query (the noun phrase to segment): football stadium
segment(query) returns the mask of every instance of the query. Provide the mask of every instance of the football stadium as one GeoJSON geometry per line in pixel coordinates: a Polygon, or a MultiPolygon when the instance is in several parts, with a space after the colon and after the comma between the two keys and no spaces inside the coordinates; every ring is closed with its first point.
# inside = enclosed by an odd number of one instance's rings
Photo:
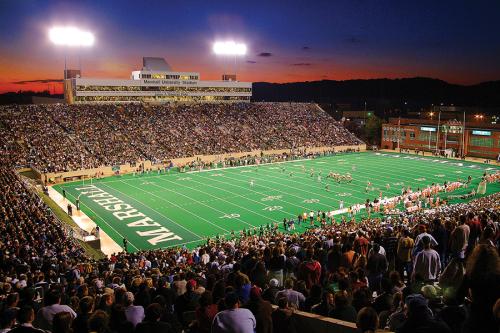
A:
{"type": "Polygon", "coordinates": [[[5,0],[2,4],[0,103],[0,333],[424,333],[499,333],[500,323],[500,116],[498,49],[486,42],[498,37],[490,26],[498,10],[473,2],[466,8],[445,0],[447,17],[437,20],[428,13],[440,13],[442,4],[402,4],[351,2],[285,3],[191,2],[140,4],[133,1],[39,2],[5,0]],[[472,28],[466,32],[462,23],[466,17],[472,28]]]}
{"type": "MultiPolygon", "coordinates": [[[[328,153],[308,158],[272,163],[224,167],[215,164],[209,169],[188,171],[164,170],[120,176],[115,176],[89,181],[79,181],[53,186],[61,194],[64,188],[66,196],[73,205],[78,198],[82,210],[119,244],[126,236],[131,251],[186,245],[191,248],[206,243],[207,238],[223,237],[228,239],[245,234],[261,234],[277,224],[279,232],[303,232],[310,228],[309,213],[314,212],[314,226],[320,225],[320,221],[316,221],[318,211],[332,212],[333,218],[327,224],[344,223],[354,217],[366,216],[365,200],[381,202],[372,216],[398,215],[403,211],[412,209],[397,199],[408,187],[418,192],[437,184],[461,182],[465,183],[468,176],[473,177],[468,187],[460,186],[453,190],[443,191],[435,197],[450,203],[465,202],[474,197],[469,195],[477,189],[484,172],[495,173],[499,168],[473,163],[465,163],[430,157],[417,157],[392,153],[328,153]],[[333,170],[338,174],[350,174],[353,180],[336,180],[327,176],[333,170]],[[298,216],[306,214],[305,221],[292,227],[291,222],[298,223],[298,216]]],[[[499,183],[494,181],[487,189],[487,194],[500,192],[499,183]]],[[[431,203],[422,202],[419,206],[431,208],[431,203]]]]}

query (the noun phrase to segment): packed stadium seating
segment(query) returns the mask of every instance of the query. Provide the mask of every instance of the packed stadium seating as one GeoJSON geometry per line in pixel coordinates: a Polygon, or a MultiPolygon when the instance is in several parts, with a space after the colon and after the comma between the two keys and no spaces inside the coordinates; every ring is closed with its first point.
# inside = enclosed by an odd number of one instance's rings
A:
{"type": "Polygon", "coordinates": [[[15,163],[34,166],[42,172],[55,172],[102,166],[109,166],[144,160],[159,162],[175,158],[236,152],[244,152],[260,149],[288,149],[300,147],[352,145],[362,143],[326,113],[313,104],[287,103],[248,103],[244,104],[179,104],[145,107],[141,105],[107,105],[91,106],[85,105],[7,106],[0,109],[1,134],[4,141],[2,155],[16,153],[15,163]]]}
{"type": "Polygon", "coordinates": [[[389,218],[366,218],[361,221],[312,228],[300,235],[271,231],[230,239],[214,239],[192,250],[180,248],[130,253],[122,252],[97,261],[87,257],[78,243],[66,235],[46,206],[12,167],[32,164],[43,170],[66,170],[98,164],[122,163],[140,158],[163,159],[200,153],[207,154],[258,148],[344,144],[360,142],[326,115],[306,104],[270,104],[237,106],[214,106],[188,108],[181,106],[158,106],[147,108],[140,106],[11,106],[2,108],[1,115],[0,224],[0,329],[5,332],[18,324],[59,332],[193,332],[248,332],[294,332],[297,325],[296,309],[355,323],[362,333],[385,327],[396,332],[498,332],[500,305],[500,268],[499,247],[500,193],[453,205],[445,205],[426,211],[396,215],[389,218]]]}

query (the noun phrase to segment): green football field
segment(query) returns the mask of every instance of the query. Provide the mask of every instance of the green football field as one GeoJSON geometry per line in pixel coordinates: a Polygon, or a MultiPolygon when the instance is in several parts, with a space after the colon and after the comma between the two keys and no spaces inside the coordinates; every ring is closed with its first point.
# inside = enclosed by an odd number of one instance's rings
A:
{"type": "MultiPolygon", "coordinates": [[[[121,246],[123,237],[128,238],[130,251],[185,245],[191,247],[205,241],[208,236],[227,235],[234,230],[237,234],[241,230],[256,227],[277,221],[282,230],[282,218],[292,218],[304,212],[323,210],[339,210],[339,200],[344,200],[344,207],[378,197],[381,190],[385,198],[400,195],[402,186],[410,186],[415,190],[435,182],[454,181],[459,178],[465,180],[470,174],[474,179],[469,189],[462,188],[449,194],[455,195],[470,192],[472,188],[476,188],[480,178],[487,168],[490,173],[500,168],[497,166],[461,161],[401,154],[364,152],[262,165],[209,170],[198,172],[156,174],[114,176],[96,180],[74,182],[53,186],[60,193],[64,187],[68,199],[74,203],[80,196],[81,209],[121,246]],[[326,180],[326,175],[331,171],[342,174],[349,173],[354,177],[352,183],[338,184],[331,180],[326,180]],[[365,189],[368,181],[372,182],[374,189],[366,193],[365,189]],[[330,192],[326,191],[325,185],[330,183],[330,192]],[[315,177],[310,176],[311,167],[315,172],[315,177]],[[322,174],[321,182],[317,176],[321,170],[322,174]],[[388,183],[391,189],[386,189],[388,183]]],[[[489,184],[487,193],[500,192],[500,184],[489,184]]],[[[307,224],[298,227],[296,222],[296,232],[303,231],[307,224]]],[[[442,192],[441,197],[448,196],[442,192]]]]}

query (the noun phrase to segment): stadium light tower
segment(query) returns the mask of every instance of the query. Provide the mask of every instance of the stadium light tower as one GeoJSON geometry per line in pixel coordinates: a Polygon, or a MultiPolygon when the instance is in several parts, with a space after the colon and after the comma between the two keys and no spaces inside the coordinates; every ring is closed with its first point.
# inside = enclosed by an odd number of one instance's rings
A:
{"type": "Polygon", "coordinates": [[[247,47],[245,44],[232,41],[226,41],[224,42],[215,42],[213,45],[213,51],[216,55],[223,56],[232,56],[234,60],[234,77],[236,77],[236,58],[239,56],[244,56],[247,52],[247,47]]]}
{"type": "MultiPolygon", "coordinates": [[[[90,47],[94,44],[95,40],[94,36],[91,32],[82,30],[75,27],[67,26],[65,27],[54,27],[49,30],[49,38],[52,43],[56,45],[60,45],[66,47],[90,47]]],[[[68,78],[67,77],[67,69],[66,48],[65,50],[65,58],[64,79],[68,78]]]]}

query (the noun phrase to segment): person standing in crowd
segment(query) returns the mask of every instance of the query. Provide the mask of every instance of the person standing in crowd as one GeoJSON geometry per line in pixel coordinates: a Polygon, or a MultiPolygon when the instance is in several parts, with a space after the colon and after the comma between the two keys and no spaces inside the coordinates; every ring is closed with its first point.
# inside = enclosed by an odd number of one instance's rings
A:
{"type": "Polygon", "coordinates": [[[430,237],[426,236],[422,237],[423,250],[418,253],[414,261],[413,276],[419,275],[424,281],[428,283],[432,283],[437,280],[441,267],[440,257],[438,253],[430,247],[431,241],[430,237]]]}
{"type": "Polygon", "coordinates": [[[172,327],[169,323],[161,321],[162,313],[163,315],[163,310],[160,304],[156,303],[152,303],[146,308],[145,312],[145,316],[143,321],[137,324],[136,328],[135,333],[149,333],[153,332],[160,333],[169,333],[173,332],[172,327]]]}
{"type": "Polygon", "coordinates": [[[270,302],[263,300],[261,296],[261,289],[254,286],[250,292],[250,300],[246,303],[245,308],[249,309],[253,314],[256,320],[256,333],[273,333],[272,320],[272,315],[273,309],[270,302]]]}
{"type": "Polygon", "coordinates": [[[387,271],[388,265],[385,255],[379,253],[380,249],[380,244],[374,243],[372,248],[372,252],[368,259],[367,263],[368,277],[370,288],[375,292],[380,293],[380,284],[383,274],[387,271]]]}
{"type": "Polygon", "coordinates": [[[441,219],[437,218],[433,220],[433,224],[434,228],[431,234],[437,242],[439,244],[434,248],[439,255],[441,263],[441,267],[444,268],[447,262],[446,262],[448,246],[448,240],[449,236],[447,231],[441,222],[441,219]]]}
{"type": "Polygon", "coordinates": [[[464,259],[466,253],[470,231],[469,227],[466,223],[466,218],[464,214],[459,217],[459,224],[452,232],[450,236],[450,253],[452,257],[456,257],[460,259],[464,259]]]}
{"type": "Polygon", "coordinates": [[[124,252],[128,252],[128,240],[125,236],[123,239],[123,246],[124,252]]]}
{"type": "Polygon", "coordinates": [[[299,279],[306,281],[307,288],[311,288],[315,284],[319,284],[321,273],[321,265],[318,261],[314,259],[314,250],[310,247],[306,252],[306,257],[304,261],[300,264],[298,274],[299,279]]]}
{"type": "Polygon", "coordinates": [[[212,333],[254,333],[257,325],[255,317],[250,310],[240,307],[240,302],[237,294],[233,292],[229,292],[224,299],[226,309],[218,313],[215,317],[212,324],[212,333]]]}
{"type": "Polygon", "coordinates": [[[407,311],[407,318],[400,328],[397,331],[397,333],[417,333],[421,332],[436,333],[452,333],[448,325],[441,320],[435,317],[428,306],[428,301],[420,294],[410,294],[405,300],[407,311]]]}
{"type": "Polygon", "coordinates": [[[304,295],[300,292],[295,290],[293,290],[294,285],[294,281],[290,278],[289,278],[285,280],[284,290],[280,291],[276,294],[276,299],[283,297],[287,299],[289,305],[294,307],[297,309],[299,309],[301,305],[306,299],[304,295]]]}
{"type": "Polygon", "coordinates": [[[131,292],[126,292],[124,296],[125,315],[127,320],[132,323],[134,327],[144,319],[145,315],[143,306],[138,305],[134,305],[134,302],[135,298],[133,293],[131,292]]]}
{"type": "Polygon", "coordinates": [[[72,308],[67,305],[61,305],[61,293],[56,290],[50,290],[45,296],[45,300],[47,305],[41,308],[38,312],[36,316],[36,326],[46,330],[52,330],[52,325],[53,319],[56,314],[60,312],[68,312],[74,320],[77,316],[77,315],[72,308]]]}
{"type": "Polygon", "coordinates": [[[401,277],[405,277],[404,276],[405,271],[409,279],[413,270],[412,263],[411,252],[414,246],[414,240],[409,236],[410,234],[409,230],[405,228],[402,232],[402,236],[399,238],[397,248],[397,259],[398,265],[397,263],[398,268],[397,268],[399,272],[401,277]]]}
{"type": "Polygon", "coordinates": [[[26,306],[20,308],[17,314],[17,321],[19,325],[8,332],[13,333],[46,333],[47,331],[34,327],[33,323],[35,319],[35,314],[33,308],[29,307],[30,306],[26,306]]]}

